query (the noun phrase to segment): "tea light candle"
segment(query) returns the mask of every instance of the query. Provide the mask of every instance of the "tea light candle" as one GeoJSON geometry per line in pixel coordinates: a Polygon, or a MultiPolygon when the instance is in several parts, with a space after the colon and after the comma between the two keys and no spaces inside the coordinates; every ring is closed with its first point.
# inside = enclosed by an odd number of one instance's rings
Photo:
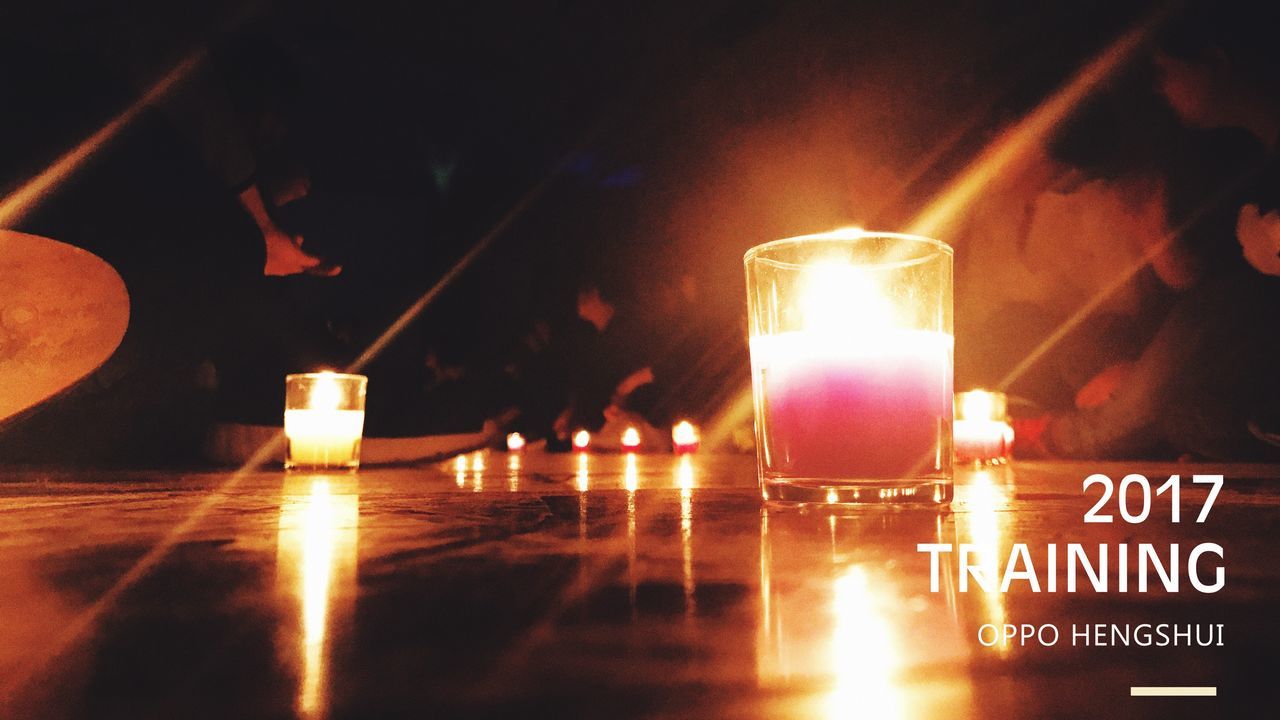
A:
{"type": "Polygon", "coordinates": [[[638,430],[634,427],[627,427],[622,434],[620,441],[622,447],[629,450],[633,450],[639,447],[641,443],[641,437],[638,430]]]}
{"type": "Polygon", "coordinates": [[[358,465],[365,412],[364,404],[367,381],[366,376],[326,372],[289,375],[286,379],[286,407],[284,413],[284,430],[287,441],[286,468],[327,469],[355,469],[358,465]]]}
{"type": "Polygon", "coordinates": [[[526,441],[519,432],[513,432],[507,435],[506,441],[508,452],[517,453],[523,450],[526,445],[526,441]]]}
{"type": "Polygon", "coordinates": [[[974,390],[956,394],[957,418],[954,424],[954,442],[956,461],[980,464],[998,464],[1008,459],[1013,439],[1013,430],[1007,419],[1007,397],[1002,393],[979,390],[974,390]]]}
{"type": "Polygon", "coordinates": [[[581,451],[586,450],[590,443],[591,437],[589,432],[584,429],[580,429],[572,436],[572,444],[575,449],[581,451]]]}
{"type": "Polygon", "coordinates": [[[673,450],[678,454],[695,452],[698,448],[700,443],[700,435],[697,427],[687,420],[682,420],[674,425],[672,429],[673,450]]]}

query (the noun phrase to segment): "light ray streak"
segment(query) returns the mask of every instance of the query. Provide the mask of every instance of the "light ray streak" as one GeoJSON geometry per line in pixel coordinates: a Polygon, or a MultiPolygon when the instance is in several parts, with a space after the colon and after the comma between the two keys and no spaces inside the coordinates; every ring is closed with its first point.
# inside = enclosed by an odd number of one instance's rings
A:
{"type": "Polygon", "coordinates": [[[1207,202],[1203,204],[1175,230],[1169,232],[1142,255],[1118,274],[1048,335],[1000,380],[995,386],[996,390],[1005,391],[1015,382],[1113,295],[1125,286],[1135,275],[1154,262],[1160,255],[1169,250],[1182,234],[1238,189],[1243,182],[1251,177],[1252,173],[1247,173],[1221,189],[1207,202]]]}
{"type": "Polygon", "coordinates": [[[911,234],[930,235],[939,231],[973,201],[994,179],[1023,159],[1034,149],[1041,147],[1055,127],[1072,114],[1081,102],[1131,58],[1163,16],[1164,12],[1157,12],[1118,38],[1092,60],[1082,67],[1066,84],[1044,100],[1032,111],[983,150],[977,158],[915,218],[907,232],[911,234]]]}
{"type": "Polygon", "coordinates": [[[10,228],[47,196],[60,184],[85,164],[94,154],[105,146],[149,106],[153,105],[206,58],[202,49],[192,52],[142,94],[138,99],[81,142],[59,157],[47,167],[29,179],[0,201],[0,227],[10,228]]]}
{"type": "MultiPolygon", "coordinates": [[[[963,212],[996,177],[1025,159],[1030,152],[1044,144],[1052,131],[1064,120],[1096,89],[1129,60],[1176,4],[1169,4],[1156,10],[1118,38],[1085,65],[1063,86],[1043,101],[1025,117],[987,146],[910,224],[907,233],[932,236],[963,212]]],[[[749,420],[752,408],[751,391],[749,386],[737,394],[708,425],[708,445],[724,437],[733,427],[749,420]]],[[[1053,345],[1049,342],[1030,362],[1024,361],[1016,370],[1021,373],[1053,345]]],[[[1088,302],[1076,324],[1101,303],[1105,297],[1088,302]]],[[[1138,266],[1108,287],[1111,293],[1142,267],[1138,266]]],[[[1143,266],[1158,254],[1154,247],[1144,258],[1143,266]]],[[[1055,343],[1070,330],[1050,337],[1055,343]]]]}

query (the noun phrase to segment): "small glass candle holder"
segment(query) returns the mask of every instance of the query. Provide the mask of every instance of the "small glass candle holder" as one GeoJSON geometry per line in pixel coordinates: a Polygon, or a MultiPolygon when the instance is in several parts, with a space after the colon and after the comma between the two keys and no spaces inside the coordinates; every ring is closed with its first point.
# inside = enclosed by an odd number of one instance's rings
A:
{"type": "Polygon", "coordinates": [[[828,503],[948,503],[952,495],[953,358],[952,286],[952,249],[944,243],[926,237],[850,230],[773,241],[753,248],[745,256],[758,468],[765,501],[828,503]]]}
{"type": "Polygon", "coordinates": [[[1008,461],[1011,453],[1013,438],[1013,430],[1008,418],[1006,393],[983,390],[971,390],[956,394],[956,419],[954,425],[955,458],[957,462],[981,466],[1002,464],[1008,461]]]}
{"type": "Polygon", "coordinates": [[[286,381],[284,427],[287,443],[285,469],[326,470],[353,470],[358,467],[365,412],[367,376],[330,372],[288,374],[286,381]]]}

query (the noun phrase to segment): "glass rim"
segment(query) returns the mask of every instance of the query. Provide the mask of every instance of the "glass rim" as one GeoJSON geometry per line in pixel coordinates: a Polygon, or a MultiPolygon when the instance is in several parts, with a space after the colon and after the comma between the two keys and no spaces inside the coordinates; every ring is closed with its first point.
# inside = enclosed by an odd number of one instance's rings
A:
{"type": "Polygon", "coordinates": [[[330,371],[315,371],[317,372],[293,373],[286,375],[286,382],[291,382],[295,380],[310,379],[315,379],[321,377],[327,377],[339,380],[367,382],[367,376],[361,374],[330,371]]]}
{"type": "MultiPolygon", "coordinates": [[[[753,262],[765,263],[776,267],[793,268],[802,268],[806,263],[789,262],[760,256],[765,253],[782,248],[814,241],[839,242],[851,242],[866,239],[886,238],[906,241],[932,248],[935,252],[954,257],[954,249],[946,242],[926,236],[904,233],[873,231],[858,229],[838,229],[833,231],[802,235],[779,239],[759,244],[747,250],[743,257],[744,266],[753,262]]],[[[931,256],[926,255],[897,261],[879,262],[870,262],[859,265],[880,268],[887,268],[903,267],[929,260],[931,256]]]]}

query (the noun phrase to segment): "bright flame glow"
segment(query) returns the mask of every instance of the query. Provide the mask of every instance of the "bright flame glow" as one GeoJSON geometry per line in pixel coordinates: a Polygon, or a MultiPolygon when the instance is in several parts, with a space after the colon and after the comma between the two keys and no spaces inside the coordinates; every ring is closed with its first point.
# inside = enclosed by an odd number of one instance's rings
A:
{"type": "Polygon", "coordinates": [[[334,411],[338,410],[342,403],[342,392],[335,373],[328,371],[317,373],[311,386],[311,390],[308,399],[308,408],[314,410],[325,410],[334,411]]]}
{"type": "Polygon", "coordinates": [[[627,427],[621,437],[621,445],[626,448],[636,448],[640,446],[641,442],[641,437],[638,430],[634,427],[627,427]]]}
{"type": "Polygon", "coordinates": [[[960,416],[965,420],[992,420],[1003,419],[994,417],[995,407],[995,401],[991,392],[979,390],[962,393],[961,411],[960,416]]]}
{"type": "Polygon", "coordinates": [[[674,425],[672,429],[672,436],[673,444],[677,447],[686,447],[698,444],[700,438],[698,428],[690,422],[686,420],[682,420],[674,425]]]}
{"type": "Polygon", "coordinates": [[[591,437],[589,432],[583,428],[574,433],[572,440],[573,447],[580,450],[586,449],[589,446],[591,437]]]}
{"type": "Polygon", "coordinates": [[[508,434],[506,440],[508,452],[517,452],[525,448],[526,444],[525,438],[518,432],[513,432],[508,434]]]}
{"type": "Polygon", "coordinates": [[[814,263],[804,269],[804,286],[799,302],[805,329],[826,332],[844,333],[851,329],[882,329],[895,326],[895,310],[872,276],[865,270],[842,260],[834,259],[814,263]]]}

